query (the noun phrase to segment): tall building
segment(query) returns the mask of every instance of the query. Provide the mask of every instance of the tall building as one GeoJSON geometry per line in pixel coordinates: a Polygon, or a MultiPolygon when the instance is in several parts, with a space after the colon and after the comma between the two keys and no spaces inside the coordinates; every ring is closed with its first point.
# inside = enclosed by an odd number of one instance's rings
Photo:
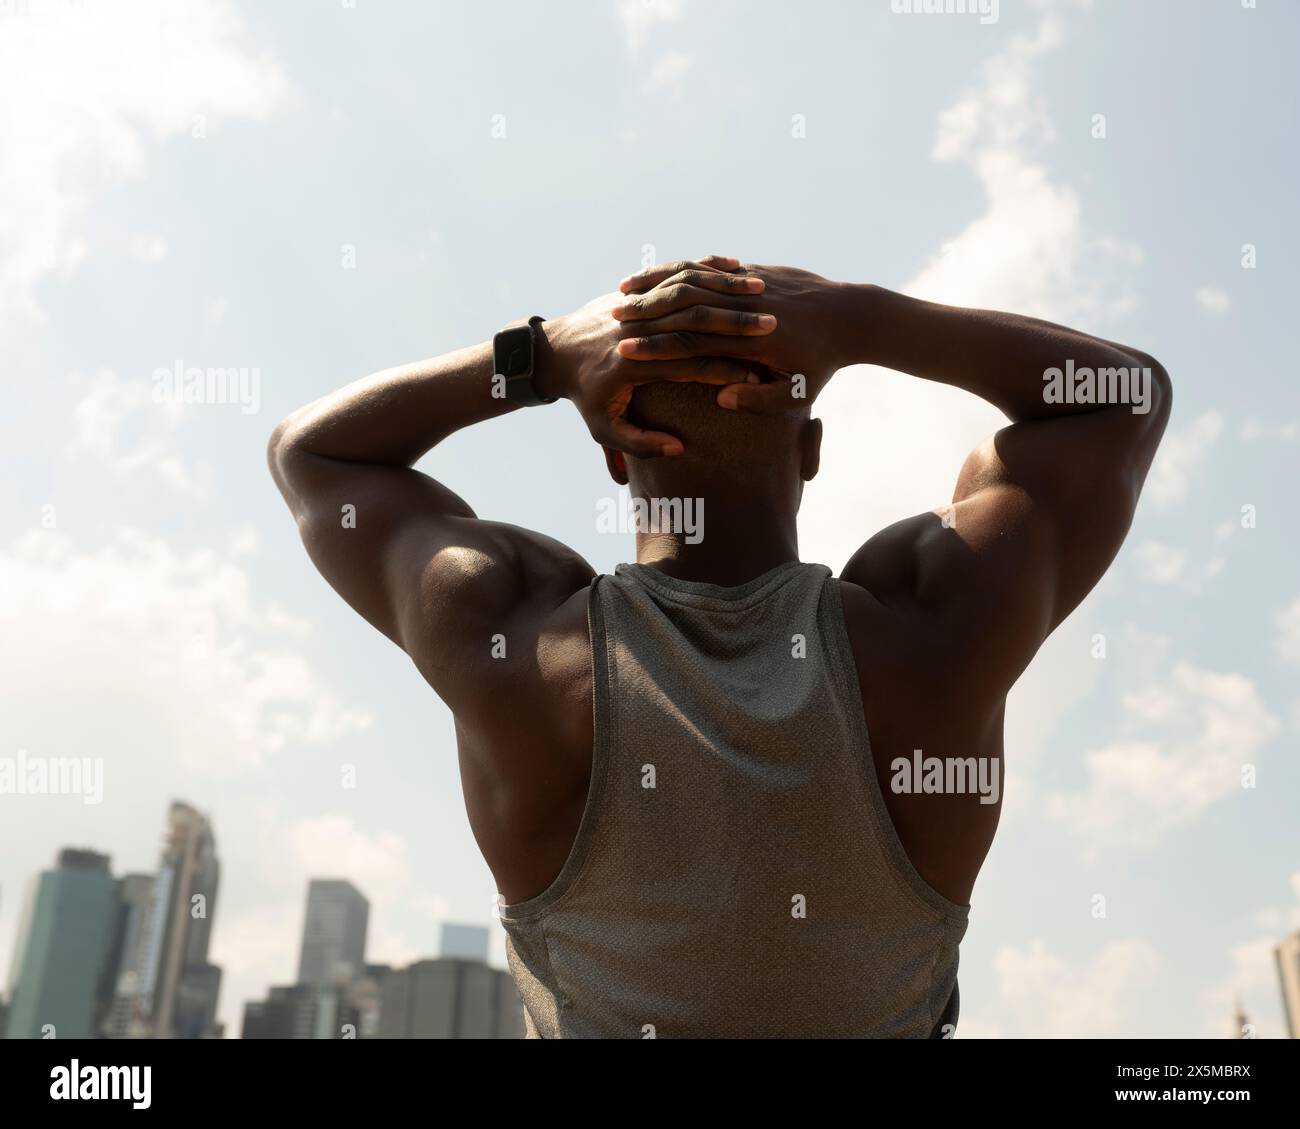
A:
{"type": "Polygon", "coordinates": [[[324,986],[347,983],[359,977],[363,971],[369,908],[367,899],[346,880],[312,879],[309,884],[306,914],[301,946],[297,983],[324,986]]]}
{"type": "Polygon", "coordinates": [[[488,927],[443,923],[441,933],[441,956],[445,958],[454,958],[478,961],[486,963],[489,949],[489,932],[488,927]]]}
{"type": "Polygon", "coordinates": [[[241,1038],[308,1039],[373,1038],[380,1034],[378,1021],[383,977],[388,970],[383,966],[368,966],[352,982],[329,985],[299,984],[271,987],[264,1001],[250,1001],[245,1006],[241,1038]]]}
{"type": "Polygon", "coordinates": [[[392,970],[384,980],[378,1035],[383,1038],[523,1038],[524,1030],[522,1007],[515,984],[509,974],[477,961],[443,958],[416,962],[404,970],[392,970]]]}
{"type": "Polygon", "coordinates": [[[1286,937],[1275,949],[1275,957],[1277,963],[1285,1016],[1290,1038],[1300,1038],[1300,930],[1286,937]]]}
{"type": "Polygon", "coordinates": [[[109,995],[106,972],[117,914],[116,885],[110,873],[108,857],[88,850],[65,849],[59,853],[56,868],[41,873],[24,914],[15,961],[14,980],[5,1031],[6,1038],[86,1038],[94,1036],[109,995]]]}
{"type": "Polygon", "coordinates": [[[112,1038],[124,1038],[130,1033],[132,1020],[137,1011],[137,999],[143,979],[142,959],[145,947],[144,941],[153,891],[154,876],[146,874],[131,874],[118,881],[118,923],[115,938],[115,953],[109,958],[114,978],[111,1006],[105,1018],[102,1035],[112,1038]]]}
{"type": "Polygon", "coordinates": [[[200,1037],[217,1034],[215,1020],[221,973],[207,958],[220,874],[212,828],[207,818],[188,804],[176,802],[171,805],[159,869],[150,889],[148,907],[140,924],[137,952],[131,957],[135,979],[126,1033],[130,1037],[200,1037]]]}

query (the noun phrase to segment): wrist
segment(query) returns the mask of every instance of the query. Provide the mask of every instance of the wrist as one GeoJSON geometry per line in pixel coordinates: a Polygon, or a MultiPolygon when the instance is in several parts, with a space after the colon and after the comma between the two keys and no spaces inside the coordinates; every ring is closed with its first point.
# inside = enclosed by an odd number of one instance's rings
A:
{"type": "Polygon", "coordinates": [[[534,327],[534,365],[532,378],[534,389],[540,396],[547,397],[568,398],[569,393],[567,369],[562,357],[563,317],[544,320],[534,327]]]}
{"type": "Polygon", "coordinates": [[[836,283],[830,302],[833,320],[830,338],[837,367],[874,363],[880,340],[882,320],[880,310],[887,291],[873,284],[836,283]]]}

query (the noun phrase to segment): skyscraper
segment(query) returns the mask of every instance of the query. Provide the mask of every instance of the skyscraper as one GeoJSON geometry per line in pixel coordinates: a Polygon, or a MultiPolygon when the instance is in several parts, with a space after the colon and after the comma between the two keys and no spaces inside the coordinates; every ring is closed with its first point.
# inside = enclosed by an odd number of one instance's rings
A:
{"type": "Polygon", "coordinates": [[[6,1038],[40,1038],[50,1033],[57,1038],[87,1038],[95,1035],[100,1011],[107,1002],[105,975],[117,913],[116,885],[110,873],[108,857],[88,850],[65,849],[59,853],[56,868],[41,873],[24,918],[16,955],[12,996],[5,1032],[6,1038]]]}
{"type": "Polygon", "coordinates": [[[171,805],[159,872],[154,880],[139,940],[138,956],[134,959],[137,981],[127,1034],[132,1037],[199,1037],[216,1033],[215,1018],[221,973],[207,958],[220,872],[212,829],[207,818],[188,804],[176,802],[171,805]]]}
{"type": "Polygon", "coordinates": [[[115,940],[115,959],[110,958],[114,978],[112,1002],[102,1032],[106,1037],[123,1038],[130,1033],[132,1020],[136,1012],[136,1003],[143,977],[141,962],[145,947],[144,943],[155,877],[147,874],[131,874],[118,881],[118,925],[115,940]]]}
{"type": "Polygon", "coordinates": [[[404,970],[392,970],[384,980],[378,1035],[383,1038],[523,1038],[524,1030],[522,1007],[517,990],[509,973],[476,961],[454,959],[420,960],[404,970]]]}
{"type": "Polygon", "coordinates": [[[309,884],[305,922],[303,932],[297,981],[300,985],[329,986],[349,982],[361,975],[364,967],[364,955],[368,923],[369,903],[361,893],[346,880],[312,879],[309,884]]]}
{"type": "Polygon", "coordinates": [[[1300,1038],[1300,930],[1286,937],[1275,949],[1275,953],[1288,1031],[1291,1038],[1300,1038]]]}

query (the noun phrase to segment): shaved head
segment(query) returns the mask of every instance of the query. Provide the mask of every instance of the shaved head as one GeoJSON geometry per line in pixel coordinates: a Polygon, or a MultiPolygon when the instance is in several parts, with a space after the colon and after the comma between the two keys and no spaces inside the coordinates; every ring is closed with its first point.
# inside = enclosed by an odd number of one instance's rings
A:
{"type": "Polygon", "coordinates": [[[716,402],[719,387],[700,383],[659,382],[637,386],[628,409],[628,421],[643,429],[666,432],[681,439],[686,453],[670,461],[710,466],[720,469],[753,467],[757,464],[780,463],[796,457],[802,431],[809,414],[808,407],[783,414],[755,414],[719,407],[716,402]]]}

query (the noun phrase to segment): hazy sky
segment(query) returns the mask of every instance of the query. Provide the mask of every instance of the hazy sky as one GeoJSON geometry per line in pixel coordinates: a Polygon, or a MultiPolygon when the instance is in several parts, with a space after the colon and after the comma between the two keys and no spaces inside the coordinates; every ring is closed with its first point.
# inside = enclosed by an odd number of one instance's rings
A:
{"type": "MultiPolygon", "coordinates": [[[[1300,441],[1296,377],[1298,4],[1209,0],[999,5],[997,16],[895,14],[889,0],[789,4],[686,0],[519,3],[12,3],[0,5],[0,370],[4,384],[0,557],[0,756],[102,757],[104,798],[0,796],[0,970],[8,969],[22,886],[66,844],[111,852],[116,873],[154,868],[168,801],[183,797],[212,815],[223,866],[213,956],[226,969],[220,1015],[237,1035],[244,1001],[293,978],[308,876],[349,878],[372,899],[370,957],[395,963],[436,953],[439,921],[491,922],[494,889],[463,816],[449,715],[400,652],[347,609],[312,570],[263,463],[266,436],[287,411],[369,371],[480,341],[514,317],[573,309],[648,260],[720,252],[903,289],[922,296],[1046,315],[1153,352],[1175,378],[1175,414],[1126,548],[1099,588],[1051,639],[1009,704],[1005,814],[974,899],[961,970],[964,1034],[1228,1034],[1234,996],[1265,1035],[1282,1031],[1271,945],[1300,923],[1300,573],[1295,497],[1300,441]],[[179,365],[257,370],[257,403],[159,404],[153,373],[179,365]]],[[[860,367],[842,372],[817,404],[827,428],[823,469],[804,502],[802,553],[837,568],[879,525],[946,501],[963,455],[999,422],[995,412],[963,393],[860,367]]],[[[424,464],[486,516],[546,530],[607,571],[634,552],[630,536],[597,532],[597,504],[614,490],[575,411],[565,403],[486,424],[449,441],[424,464]]]]}

